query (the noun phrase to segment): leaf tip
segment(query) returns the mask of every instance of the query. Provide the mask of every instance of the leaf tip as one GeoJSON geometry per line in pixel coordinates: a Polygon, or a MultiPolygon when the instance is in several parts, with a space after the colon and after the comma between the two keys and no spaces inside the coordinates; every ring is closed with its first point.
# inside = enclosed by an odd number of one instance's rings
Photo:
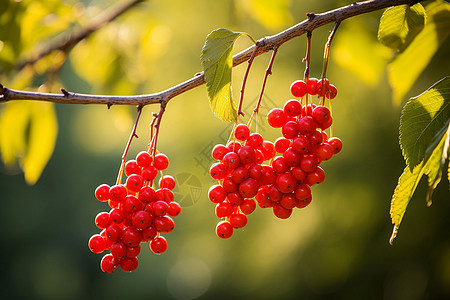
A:
{"type": "Polygon", "coordinates": [[[389,244],[392,245],[393,245],[393,242],[396,236],[397,236],[398,230],[398,225],[394,225],[393,231],[389,240],[389,244]]]}

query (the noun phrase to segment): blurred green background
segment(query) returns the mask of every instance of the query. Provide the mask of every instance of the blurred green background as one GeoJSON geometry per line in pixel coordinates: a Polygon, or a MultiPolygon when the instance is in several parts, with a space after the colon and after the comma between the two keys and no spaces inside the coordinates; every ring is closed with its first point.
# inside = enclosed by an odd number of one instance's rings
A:
{"type": "MultiPolygon", "coordinates": [[[[288,220],[277,219],[269,209],[258,209],[250,215],[248,225],[227,240],[220,240],[213,232],[218,221],[214,214],[214,205],[208,200],[207,191],[214,182],[208,177],[212,145],[225,142],[231,129],[230,124],[215,119],[210,111],[205,85],[170,100],[163,120],[157,148],[170,157],[168,172],[179,180],[176,195],[183,208],[182,214],[175,218],[176,231],[165,235],[169,244],[167,252],[158,257],[143,243],[137,271],[104,274],[98,266],[102,255],[92,254],[87,246],[88,237],[99,232],[94,223],[96,213],[107,210],[107,205],[94,199],[94,190],[99,184],[115,182],[122,154],[136,114],[133,107],[55,104],[59,124],[58,137],[53,155],[36,184],[28,186],[18,166],[1,166],[0,179],[1,272],[0,288],[5,299],[376,299],[450,299],[450,208],[448,182],[444,179],[433,195],[433,205],[427,209],[425,204],[426,184],[422,181],[408,208],[393,247],[388,242],[392,229],[389,214],[391,196],[405,165],[398,142],[398,130],[401,107],[393,105],[385,68],[393,53],[376,43],[376,35],[381,11],[345,20],[337,32],[332,48],[328,77],[340,90],[333,103],[334,133],[345,143],[342,152],[323,165],[327,180],[313,188],[313,201],[306,209],[296,210],[288,220]]],[[[130,94],[158,92],[188,79],[201,69],[199,55],[207,34],[219,27],[250,33],[255,39],[274,34],[304,19],[307,12],[323,12],[351,3],[347,1],[250,1],[169,1],[156,0],[143,2],[75,47],[49,89],[56,92],[61,87],[83,93],[130,94]]],[[[14,72],[11,68],[13,62],[63,30],[85,24],[111,5],[109,1],[0,1],[1,40],[0,53],[3,65],[2,84],[11,88],[37,87],[46,82],[52,59],[42,62],[31,71],[14,72]],[[7,47],[18,32],[20,49],[15,52],[7,47]]],[[[262,114],[290,99],[289,84],[303,76],[306,38],[302,35],[279,48],[263,101],[262,114]]],[[[446,41],[405,99],[419,94],[448,73],[450,43],[446,41]]],[[[270,55],[266,53],[256,58],[250,73],[244,106],[248,117],[255,104],[270,55]]],[[[313,31],[311,75],[320,78],[324,45],[333,24],[313,31]]],[[[147,148],[151,113],[160,110],[156,104],[145,108],[128,158],[147,148]]],[[[245,64],[234,68],[233,80],[236,99],[245,68],[245,64]]],[[[273,141],[281,132],[268,128],[263,118],[258,126],[265,138],[273,141]]],[[[251,45],[247,38],[239,38],[235,53],[251,45]]]]}

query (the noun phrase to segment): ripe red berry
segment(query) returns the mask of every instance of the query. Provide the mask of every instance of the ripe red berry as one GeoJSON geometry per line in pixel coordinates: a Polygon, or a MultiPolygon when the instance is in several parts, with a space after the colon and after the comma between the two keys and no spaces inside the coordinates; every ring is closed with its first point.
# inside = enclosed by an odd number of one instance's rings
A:
{"type": "Polygon", "coordinates": [[[267,119],[270,126],[276,128],[281,128],[284,124],[286,122],[287,118],[285,114],[283,109],[279,108],[272,108],[274,109],[270,110],[267,116],[267,119]]]}
{"type": "Polygon", "coordinates": [[[219,185],[212,185],[208,192],[209,199],[214,203],[219,203],[224,201],[227,195],[227,193],[223,187],[219,185]]]}
{"type": "Polygon", "coordinates": [[[252,133],[247,140],[245,144],[247,146],[249,146],[255,149],[258,149],[262,147],[263,143],[263,138],[261,134],[257,133],[252,133]]]}
{"type": "MultiPolygon", "coordinates": [[[[223,188],[226,193],[229,193],[237,191],[239,186],[239,183],[235,182],[230,178],[232,177],[226,177],[225,179],[224,177],[222,184],[223,188]]],[[[214,201],[213,201],[215,203],[219,203],[214,201]]],[[[243,181],[242,179],[241,183],[243,181]]],[[[220,200],[219,202],[221,202],[220,200]]]]}
{"type": "Polygon", "coordinates": [[[103,229],[107,228],[111,223],[112,222],[110,217],[109,213],[105,212],[99,212],[95,218],[95,224],[96,224],[98,228],[103,229]]]}
{"type": "Polygon", "coordinates": [[[119,241],[112,245],[110,250],[112,255],[117,259],[119,260],[126,256],[127,252],[127,248],[125,244],[123,242],[119,241]]]}
{"type": "Polygon", "coordinates": [[[274,145],[277,153],[283,153],[289,148],[291,141],[287,139],[284,137],[280,137],[275,141],[274,145]]]}
{"type": "Polygon", "coordinates": [[[299,200],[296,198],[294,194],[290,193],[288,194],[283,194],[283,195],[279,203],[280,203],[281,206],[287,209],[293,209],[297,205],[299,200]]]}
{"type": "Polygon", "coordinates": [[[313,172],[308,173],[306,178],[304,182],[310,186],[314,185],[315,184],[319,184],[323,182],[325,178],[325,174],[323,169],[321,167],[317,167],[313,172]]]}
{"type": "Polygon", "coordinates": [[[119,241],[121,239],[122,233],[122,229],[117,224],[113,224],[106,228],[106,236],[110,241],[115,242],[119,241]]]}
{"type": "Polygon", "coordinates": [[[122,223],[125,218],[126,214],[122,211],[124,210],[120,208],[115,208],[110,211],[110,220],[115,223],[118,224],[122,223]]]}
{"type": "Polygon", "coordinates": [[[328,122],[329,118],[331,118],[331,114],[329,109],[327,107],[323,106],[319,106],[315,107],[312,113],[312,118],[316,121],[319,126],[324,123],[328,122]]]}
{"type": "Polygon", "coordinates": [[[142,234],[141,231],[136,228],[132,226],[125,228],[122,233],[122,239],[123,243],[127,246],[136,246],[140,243],[142,238],[142,234]]]}
{"type": "Polygon", "coordinates": [[[235,136],[237,140],[243,141],[247,140],[250,135],[250,130],[246,124],[240,124],[236,126],[235,131],[235,136]]]}
{"type": "Polygon", "coordinates": [[[277,217],[282,219],[286,219],[290,217],[292,213],[292,209],[287,209],[283,207],[280,203],[275,203],[273,207],[273,212],[277,217]]]}
{"type": "Polygon", "coordinates": [[[141,175],[136,174],[132,174],[127,178],[126,183],[126,185],[127,189],[132,191],[134,192],[138,192],[143,187],[144,181],[141,175]]]}
{"type": "Polygon", "coordinates": [[[284,137],[288,139],[292,139],[298,135],[299,129],[298,125],[296,121],[289,121],[285,123],[282,128],[282,133],[284,137]]]}
{"type": "Polygon", "coordinates": [[[237,229],[238,228],[242,228],[246,225],[248,220],[246,215],[241,213],[232,213],[230,217],[229,222],[232,227],[237,229]]]}
{"type": "Polygon", "coordinates": [[[130,214],[137,211],[141,209],[143,205],[141,201],[139,201],[139,199],[133,195],[128,195],[125,199],[123,203],[122,210],[123,208],[124,213],[129,214],[130,214]]]}
{"type": "Polygon", "coordinates": [[[158,232],[164,233],[168,233],[174,230],[175,226],[175,224],[172,218],[166,215],[165,216],[159,217],[155,217],[153,221],[153,225],[158,232]]]}
{"type": "Polygon", "coordinates": [[[131,272],[135,270],[138,266],[138,258],[136,257],[131,258],[129,257],[124,257],[120,262],[120,266],[123,271],[127,272],[131,272]]]}
{"type": "Polygon", "coordinates": [[[142,246],[138,245],[134,247],[126,247],[126,256],[130,258],[137,257],[139,254],[142,246]]]}
{"type": "Polygon", "coordinates": [[[218,223],[216,227],[216,234],[221,238],[226,239],[231,237],[233,233],[233,228],[231,224],[227,221],[222,221],[218,223]]]}
{"type": "Polygon", "coordinates": [[[224,155],[222,163],[228,169],[234,169],[238,167],[240,163],[239,156],[237,153],[233,152],[230,152],[224,155]]]}
{"type": "Polygon", "coordinates": [[[240,163],[244,165],[252,163],[255,161],[256,155],[254,148],[253,148],[249,146],[242,146],[244,147],[240,148],[238,152],[239,158],[240,163]]]}
{"type": "Polygon", "coordinates": [[[299,208],[303,208],[307,206],[311,203],[312,197],[310,194],[308,197],[303,199],[304,200],[299,200],[299,201],[296,207],[299,208]]]}
{"type": "Polygon", "coordinates": [[[156,254],[160,254],[166,251],[167,249],[167,241],[162,235],[156,237],[150,241],[150,250],[156,254]]]}
{"type": "Polygon", "coordinates": [[[115,258],[112,254],[107,254],[103,256],[103,257],[100,264],[101,270],[106,273],[113,273],[119,264],[119,260],[115,258]]]}
{"type": "Polygon", "coordinates": [[[156,201],[164,201],[169,204],[170,203],[174,200],[174,194],[172,190],[165,188],[161,188],[155,191],[155,195],[156,201]]]}
{"type": "Polygon", "coordinates": [[[168,158],[165,154],[161,153],[159,153],[155,156],[154,161],[154,167],[158,170],[164,170],[168,167],[169,163],[169,159],[168,158]]]}
{"type": "Polygon", "coordinates": [[[216,216],[219,218],[223,218],[227,217],[233,213],[233,210],[234,208],[232,204],[228,202],[224,202],[217,204],[215,210],[216,216]]]}
{"type": "Polygon", "coordinates": [[[147,204],[156,200],[156,193],[154,188],[152,187],[143,187],[139,192],[138,199],[143,203],[147,204]]]}
{"type": "Polygon", "coordinates": [[[306,94],[307,90],[307,87],[306,83],[302,80],[296,80],[291,84],[290,89],[291,92],[294,97],[302,97],[306,94]]]}
{"type": "Polygon", "coordinates": [[[255,209],[256,208],[256,204],[254,200],[252,199],[244,199],[243,203],[239,206],[241,211],[245,214],[248,215],[252,213],[255,209]]]}
{"type": "Polygon", "coordinates": [[[142,237],[141,242],[146,242],[150,241],[157,236],[157,230],[152,226],[150,226],[142,230],[142,237]]]}
{"type": "Polygon", "coordinates": [[[154,166],[150,166],[148,167],[143,169],[141,173],[141,175],[144,181],[149,183],[153,181],[156,178],[157,174],[157,170],[154,166]]]}
{"type": "Polygon", "coordinates": [[[168,203],[164,201],[157,201],[152,204],[153,215],[160,217],[166,215],[168,208],[168,203]]]}
{"type": "Polygon", "coordinates": [[[328,139],[328,143],[332,146],[334,150],[334,154],[336,154],[340,152],[342,148],[342,142],[339,138],[335,137],[333,137],[328,139]]]}
{"type": "Polygon", "coordinates": [[[169,175],[164,175],[164,176],[160,178],[159,183],[159,187],[162,188],[167,188],[171,190],[173,190],[176,184],[174,177],[169,175]]]}
{"type": "Polygon", "coordinates": [[[324,96],[327,91],[328,93],[330,82],[329,84],[329,80],[327,78],[323,78],[319,80],[318,79],[317,86],[317,94],[322,97],[324,96]]]}
{"type": "Polygon", "coordinates": [[[217,180],[224,179],[228,173],[228,169],[226,167],[223,163],[216,163],[212,165],[210,169],[210,174],[212,178],[217,180]]]}
{"type": "Polygon", "coordinates": [[[301,159],[300,164],[301,169],[306,172],[313,172],[317,167],[319,162],[318,161],[317,157],[314,155],[306,155],[301,159]]]}
{"type": "Polygon", "coordinates": [[[212,151],[212,157],[217,160],[222,160],[223,156],[227,153],[230,152],[230,149],[227,147],[221,144],[215,145],[212,151]]]}
{"type": "Polygon", "coordinates": [[[276,155],[275,144],[269,141],[265,141],[264,140],[263,145],[261,150],[264,156],[264,160],[266,161],[271,159],[276,155]]]}
{"type": "Polygon", "coordinates": [[[101,185],[97,187],[95,191],[95,195],[98,200],[102,202],[105,202],[110,199],[110,195],[109,192],[110,188],[109,185],[105,184],[101,184],[101,185]]]}
{"type": "Polygon", "coordinates": [[[249,178],[247,179],[239,185],[239,193],[245,198],[252,198],[257,194],[259,187],[259,186],[256,180],[252,178],[249,178]]]}
{"type": "Polygon", "coordinates": [[[150,166],[152,166],[151,165],[153,161],[153,157],[146,151],[142,151],[138,153],[136,157],[136,161],[139,167],[146,168],[150,166]]]}
{"type": "Polygon", "coordinates": [[[316,129],[317,128],[317,124],[311,116],[306,116],[298,120],[298,131],[303,134],[306,135],[313,133],[316,129]]]}
{"type": "Polygon", "coordinates": [[[283,109],[285,113],[288,117],[296,117],[301,114],[302,108],[302,107],[299,101],[295,99],[290,99],[292,100],[288,100],[284,105],[283,109]]]}
{"type": "Polygon", "coordinates": [[[91,251],[94,253],[98,254],[103,252],[106,248],[106,242],[104,238],[99,234],[94,234],[89,240],[88,245],[91,251]]]}
{"type": "Polygon", "coordinates": [[[125,172],[126,176],[130,176],[132,174],[141,174],[141,169],[139,165],[137,164],[136,160],[130,160],[126,162],[125,167],[125,172]]]}
{"type": "Polygon", "coordinates": [[[138,229],[144,229],[149,226],[150,226],[153,220],[153,217],[147,212],[143,210],[139,210],[132,215],[132,224],[138,229]]]}
{"type": "Polygon", "coordinates": [[[296,152],[300,154],[304,154],[304,153],[308,152],[311,146],[309,139],[305,136],[303,135],[301,135],[293,139],[292,144],[292,149],[296,152]]]}
{"type": "Polygon", "coordinates": [[[123,185],[114,185],[113,187],[112,185],[109,191],[110,199],[119,203],[122,203],[127,194],[127,191],[125,186],[123,185]]]}
{"type": "Polygon", "coordinates": [[[329,159],[333,156],[334,152],[334,150],[332,146],[327,142],[325,142],[317,148],[315,153],[316,155],[319,160],[324,161],[329,159]]]}
{"type": "Polygon", "coordinates": [[[307,82],[307,93],[311,95],[316,95],[317,93],[317,87],[318,79],[316,78],[309,78],[307,82]]]}
{"type": "Polygon", "coordinates": [[[301,184],[296,187],[294,193],[295,197],[300,201],[304,201],[306,199],[311,196],[311,190],[309,185],[305,184],[301,184]]]}
{"type": "Polygon", "coordinates": [[[294,148],[288,148],[283,154],[283,156],[286,162],[290,167],[294,167],[299,166],[300,163],[302,159],[302,154],[300,154],[297,152],[292,149],[294,148]]]}
{"type": "Polygon", "coordinates": [[[276,187],[280,192],[285,193],[291,193],[296,188],[297,184],[297,182],[295,178],[292,174],[288,172],[289,173],[284,173],[277,176],[276,183],[276,187]]]}
{"type": "Polygon", "coordinates": [[[334,99],[336,97],[337,93],[337,88],[332,84],[330,84],[329,87],[329,89],[327,93],[326,94],[327,98],[332,99],[334,99]]]}
{"type": "Polygon", "coordinates": [[[169,205],[167,212],[168,215],[174,217],[179,215],[180,214],[182,209],[179,203],[178,202],[172,201],[169,205]]]}
{"type": "Polygon", "coordinates": [[[284,157],[280,156],[279,156],[275,158],[271,164],[274,170],[279,174],[287,172],[290,168],[289,164],[286,161],[284,157]]]}

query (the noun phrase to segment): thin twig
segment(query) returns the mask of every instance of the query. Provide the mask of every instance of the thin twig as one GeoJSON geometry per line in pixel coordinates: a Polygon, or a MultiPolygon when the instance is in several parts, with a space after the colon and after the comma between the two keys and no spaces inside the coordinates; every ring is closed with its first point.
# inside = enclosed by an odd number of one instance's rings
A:
{"type": "Polygon", "coordinates": [[[246,71],[244,75],[242,84],[241,86],[239,103],[237,113],[237,121],[240,115],[244,116],[244,113],[242,112],[242,108],[244,96],[245,87],[249,72],[250,69],[252,64],[255,57],[256,52],[258,48],[258,43],[257,41],[256,46],[249,60],[248,61],[248,65],[246,71]]]}
{"type": "Polygon", "coordinates": [[[137,134],[136,133],[137,127],[140,117],[142,111],[142,107],[138,105],[137,109],[137,113],[136,120],[134,125],[127,143],[122,156],[121,164],[118,175],[117,179],[116,184],[120,184],[122,180],[123,173],[126,161],[127,154],[131,144],[132,140],[134,137],[138,138],[137,134]]]}
{"type": "MultiPolygon", "coordinates": [[[[138,105],[142,107],[149,104],[166,102],[183,93],[205,83],[204,78],[204,73],[202,72],[197,74],[192,78],[168,89],[157,93],[151,94],[128,96],[117,96],[95,95],[80,94],[68,92],[61,94],[31,92],[15,90],[4,87],[0,89],[0,103],[13,100],[30,100],[47,101],[59,103],[84,104],[107,104],[108,106],[115,105],[138,105]]],[[[367,13],[386,8],[386,7],[417,3],[417,0],[371,0],[363,2],[357,2],[350,5],[320,14],[309,14],[308,19],[289,28],[275,35],[263,38],[264,44],[258,47],[254,45],[233,56],[233,67],[249,60],[256,48],[255,57],[279,47],[288,41],[299,36],[330,23],[340,22],[351,17],[367,13]]]]}
{"type": "Polygon", "coordinates": [[[42,58],[54,51],[57,50],[67,53],[77,44],[84,39],[121,15],[132,7],[145,0],[132,0],[123,4],[115,5],[111,8],[107,10],[99,16],[95,18],[93,22],[77,32],[71,32],[56,40],[40,51],[32,56],[20,62],[16,65],[16,69],[19,70],[23,69],[26,65],[33,64],[42,58]]]}

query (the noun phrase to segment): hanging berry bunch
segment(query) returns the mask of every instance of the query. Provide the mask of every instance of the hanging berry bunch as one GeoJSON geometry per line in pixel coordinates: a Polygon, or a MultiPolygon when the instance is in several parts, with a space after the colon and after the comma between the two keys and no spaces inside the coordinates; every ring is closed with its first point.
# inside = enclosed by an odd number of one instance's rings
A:
{"type": "Polygon", "coordinates": [[[106,250],[110,250],[109,254],[104,255],[100,264],[101,270],[110,274],[119,266],[123,271],[130,272],[136,269],[138,265],[138,255],[141,249],[141,243],[149,242],[150,250],[157,254],[165,252],[167,248],[167,240],[160,234],[172,232],[175,226],[172,218],[178,215],[181,211],[180,205],[174,201],[174,195],[172,191],[175,186],[175,179],[169,175],[164,175],[162,171],[169,166],[169,158],[163,153],[156,154],[156,143],[163,109],[154,118],[152,124],[151,142],[148,150],[138,153],[135,159],[126,161],[126,155],[133,136],[134,137],[141,110],[139,110],[136,123],[125,150],[116,185],[110,186],[106,184],[100,185],[95,191],[96,198],[102,202],[107,202],[111,210],[107,212],[100,212],[95,219],[95,223],[102,231],[98,234],[93,235],[88,242],[89,247],[93,253],[101,253],[106,250]],[[157,189],[154,184],[159,171],[160,175],[157,189]],[[121,184],[123,172],[126,176],[125,184],[121,184]],[[153,136],[153,127],[157,129],[153,136]]]}

